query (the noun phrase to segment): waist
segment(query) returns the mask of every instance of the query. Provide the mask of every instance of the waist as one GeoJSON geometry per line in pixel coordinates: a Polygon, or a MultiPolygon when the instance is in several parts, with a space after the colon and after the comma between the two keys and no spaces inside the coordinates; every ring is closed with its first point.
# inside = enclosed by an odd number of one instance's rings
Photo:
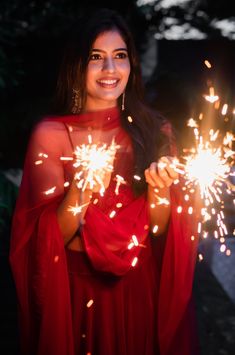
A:
{"type": "MultiPolygon", "coordinates": [[[[93,266],[92,262],[89,257],[85,250],[77,250],[69,248],[65,248],[67,261],[68,270],[69,274],[85,275],[89,275],[95,277],[100,277],[100,276],[104,277],[105,275],[109,278],[112,277],[118,280],[119,276],[113,274],[107,271],[101,271],[97,269],[93,266]]],[[[152,253],[152,249],[148,242],[148,245],[140,251],[140,253],[138,257],[138,261],[135,267],[130,267],[130,270],[126,273],[133,272],[136,270],[141,269],[143,265],[147,263],[151,259],[152,253]]]]}
{"type": "Polygon", "coordinates": [[[79,252],[84,252],[84,246],[80,235],[77,234],[67,243],[66,248],[67,250],[71,250],[79,252]]]}

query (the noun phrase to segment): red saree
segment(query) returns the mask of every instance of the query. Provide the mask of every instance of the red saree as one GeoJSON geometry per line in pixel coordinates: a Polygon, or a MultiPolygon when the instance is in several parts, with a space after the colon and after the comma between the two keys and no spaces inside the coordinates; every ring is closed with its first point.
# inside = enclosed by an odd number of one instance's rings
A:
{"type": "Polygon", "coordinates": [[[133,159],[130,139],[121,127],[118,109],[113,108],[105,111],[72,116],[48,118],[39,123],[32,134],[25,162],[23,178],[13,219],[10,258],[18,295],[22,354],[51,354],[70,355],[81,354],[134,355],[138,354],[185,355],[194,354],[188,316],[197,246],[190,238],[193,226],[189,215],[185,212],[179,215],[175,211],[181,197],[178,185],[171,187],[171,197],[172,211],[167,236],[152,241],[148,234],[149,217],[148,206],[145,195],[135,198],[131,186],[133,159]],[[113,138],[120,147],[116,155],[114,166],[113,178],[103,197],[99,197],[98,203],[89,205],[85,217],[86,222],[83,227],[81,234],[86,253],[66,251],[56,217],[56,210],[66,190],[64,183],[70,181],[73,175],[71,163],[59,160],[61,156],[73,156],[73,146],[88,143],[88,134],[92,135],[93,142],[103,142],[110,144],[113,138]],[[115,173],[123,176],[126,183],[121,185],[118,194],[115,193],[115,173]],[[133,234],[138,238],[138,245],[133,245],[133,234]],[[117,214],[111,219],[110,214],[114,209],[117,214]],[[67,129],[71,132],[69,140],[67,129]]]}

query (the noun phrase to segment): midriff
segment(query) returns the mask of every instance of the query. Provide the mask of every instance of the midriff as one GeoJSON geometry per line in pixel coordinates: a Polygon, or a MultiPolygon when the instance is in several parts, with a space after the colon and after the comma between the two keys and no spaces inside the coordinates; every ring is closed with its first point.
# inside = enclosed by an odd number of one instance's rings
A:
{"type": "Polygon", "coordinates": [[[76,235],[76,237],[75,235],[69,243],[68,243],[66,247],[71,250],[78,251],[84,251],[84,247],[80,236],[76,235]]]}

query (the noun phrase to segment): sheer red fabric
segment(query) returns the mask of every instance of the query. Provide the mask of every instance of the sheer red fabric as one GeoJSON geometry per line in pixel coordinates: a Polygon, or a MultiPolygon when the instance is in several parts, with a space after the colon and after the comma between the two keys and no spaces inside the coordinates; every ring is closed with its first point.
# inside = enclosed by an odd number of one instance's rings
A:
{"type": "MultiPolygon", "coordinates": [[[[85,280],[78,282],[74,288],[78,293],[79,301],[74,295],[71,284],[70,271],[71,267],[58,224],[56,214],[56,210],[66,191],[65,182],[70,182],[74,173],[72,162],[68,160],[61,160],[60,157],[73,157],[74,147],[88,143],[92,137],[92,142],[111,144],[113,138],[120,147],[116,153],[111,181],[103,196],[95,195],[87,210],[81,234],[86,254],[94,274],[99,273],[99,277],[105,278],[109,275],[130,287],[127,280],[131,279],[133,289],[137,289],[138,277],[129,276],[142,271],[142,280],[149,279],[148,289],[138,287],[137,299],[152,294],[145,300],[153,305],[149,333],[154,338],[150,347],[144,348],[146,355],[158,354],[158,346],[162,355],[188,355],[193,353],[187,318],[188,306],[190,301],[197,244],[190,239],[194,227],[186,211],[179,215],[176,211],[177,204],[183,205],[180,188],[176,185],[171,188],[172,211],[168,231],[163,243],[157,241],[153,247],[148,235],[149,218],[148,207],[145,195],[136,198],[132,191],[131,184],[133,173],[133,156],[131,142],[125,131],[121,128],[119,112],[116,107],[108,110],[77,115],[46,118],[35,127],[31,137],[26,157],[22,182],[13,219],[10,258],[18,295],[21,337],[23,354],[80,354],[83,348],[78,348],[74,326],[74,318],[80,324],[85,322],[84,315],[77,316],[78,304],[84,305],[85,280]],[[115,192],[117,187],[116,174],[122,176],[126,182],[119,187],[119,193],[115,192]],[[151,275],[147,264],[156,269],[151,275]],[[133,235],[137,237],[138,243],[133,243],[133,235]],[[114,210],[116,214],[112,219],[110,215],[114,210]],[[79,284],[82,290],[79,294],[79,284]]],[[[84,350],[84,355],[91,347],[97,355],[102,353],[102,345],[106,354],[125,354],[128,349],[128,355],[136,354],[140,345],[136,341],[136,347],[128,348],[126,336],[118,340],[105,321],[100,325],[107,336],[102,338],[99,324],[90,333],[90,342],[84,350]],[[110,339],[114,339],[112,345],[120,341],[119,352],[106,351],[110,339]],[[99,338],[99,348],[92,348],[95,338],[99,338]]],[[[135,332],[135,316],[129,328],[129,337],[134,334],[141,338],[140,332],[135,332]]],[[[119,292],[110,286],[111,299],[118,299],[119,292]]],[[[103,319],[113,309],[103,308],[103,319]]],[[[114,317],[113,322],[126,326],[114,317]]],[[[131,306],[131,296],[127,308],[131,306]]]]}

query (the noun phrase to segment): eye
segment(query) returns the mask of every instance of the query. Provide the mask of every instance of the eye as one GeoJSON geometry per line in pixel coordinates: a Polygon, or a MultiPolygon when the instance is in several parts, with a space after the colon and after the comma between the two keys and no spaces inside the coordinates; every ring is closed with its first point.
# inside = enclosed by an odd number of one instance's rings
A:
{"type": "Polygon", "coordinates": [[[97,53],[95,54],[91,54],[89,58],[89,60],[95,60],[93,61],[98,60],[102,59],[101,55],[97,53]]]}
{"type": "Polygon", "coordinates": [[[126,52],[118,52],[115,57],[119,59],[126,59],[128,56],[126,52]]]}

